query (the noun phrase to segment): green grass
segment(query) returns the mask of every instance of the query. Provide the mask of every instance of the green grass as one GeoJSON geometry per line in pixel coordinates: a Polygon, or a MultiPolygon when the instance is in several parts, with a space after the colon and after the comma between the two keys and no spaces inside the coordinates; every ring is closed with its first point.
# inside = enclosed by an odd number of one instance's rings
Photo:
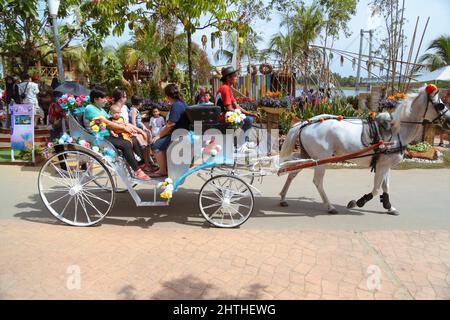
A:
{"type": "MultiPolygon", "coordinates": [[[[11,150],[9,149],[0,149],[0,162],[10,162],[11,160],[11,150]]],[[[16,160],[20,160],[19,157],[19,155],[20,151],[16,150],[14,152],[14,156],[16,160]]]]}

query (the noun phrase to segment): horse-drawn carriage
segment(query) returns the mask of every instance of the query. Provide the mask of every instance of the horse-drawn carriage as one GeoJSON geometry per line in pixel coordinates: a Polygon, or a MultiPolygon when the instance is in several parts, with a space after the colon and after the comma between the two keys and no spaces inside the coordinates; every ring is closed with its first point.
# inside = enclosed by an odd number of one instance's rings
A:
{"type": "Polygon", "coordinates": [[[237,227],[248,219],[254,208],[254,193],[260,193],[252,184],[255,178],[273,174],[290,174],[281,192],[281,205],[287,205],[285,198],[291,182],[302,169],[309,167],[315,167],[314,182],[323,201],[330,213],[337,213],[325,194],[323,180],[327,163],[345,160],[351,160],[375,169],[374,186],[373,190],[356,201],[350,201],[348,208],[361,207],[383,189],[381,200],[388,213],[396,214],[396,210],[389,202],[389,170],[402,160],[404,147],[414,139],[420,126],[427,122],[437,122],[450,123],[450,114],[445,105],[440,102],[436,86],[427,86],[400,106],[394,115],[384,114],[371,120],[375,126],[386,124],[394,126],[387,130],[387,136],[379,137],[369,145],[364,145],[360,138],[364,133],[365,120],[359,119],[345,119],[339,116],[322,115],[293,126],[280,152],[281,164],[276,156],[267,156],[271,148],[270,135],[261,143],[256,142],[256,150],[251,160],[238,152],[235,135],[223,135],[225,127],[211,120],[217,118],[219,111],[216,106],[189,107],[186,111],[193,125],[199,119],[204,129],[214,128],[216,132],[188,131],[178,135],[174,132],[172,136],[172,142],[167,151],[169,179],[154,179],[143,181],[134,179],[129,167],[111,144],[105,140],[99,140],[84,129],[80,120],[69,114],[70,136],[60,139],[61,144],[54,148],[59,151],[48,159],[40,170],[38,184],[40,196],[48,209],[56,218],[65,223],[76,226],[88,226],[100,223],[112,209],[117,192],[128,192],[138,206],[169,206],[171,195],[195,172],[205,181],[198,194],[198,208],[207,221],[217,227],[237,227]],[[298,138],[308,157],[292,158],[292,150],[298,138]],[[154,192],[151,200],[143,200],[135,188],[141,184],[154,192]],[[217,140],[223,141],[223,147],[217,144],[217,140]],[[204,141],[209,141],[206,147],[202,148],[204,141]]]}
{"type": "Polygon", "coordinates": [[[254,208],[254,193],[259,191],[251,185],[255,177],[268,174],[260,169],[255,169],[255,163],[251,164],[237,155],[236,135],[227,143],[225,137],[226,126],[216,121],[220,112],[220,107],[206,105],[188,107],[186,111],[194,129],[194,123],[202,126],[197,135],[193,131],[173,132],[172,141],[167,151],[169,179],[153,178],[147,182],[135,179],[129,166],[110,142],[95,137],[84,128],[82,115],[67,114],[70,134],[59,140],[59,144],[52,146],[57,152],[51,155],[41,168],[38,183],[39,193],[48,210],[58,219],[67,224],[77,226],[90,226],[101,222],[112,209],[118,192],[128,192],[137,206],[169,206],[172,195],[187,178],[195,173],[205,181],[198,195],[198,208],[207,221],[218,227],[237,227],[248,219],[254,208]],[[139,185],[152,190],[151,199],[144,200],[136,190],[139,185]],[[217,144],[220,140],[224,142],[224,146],[217,144]],[[209,141],[204,149],[205,141],[209,141]]]}

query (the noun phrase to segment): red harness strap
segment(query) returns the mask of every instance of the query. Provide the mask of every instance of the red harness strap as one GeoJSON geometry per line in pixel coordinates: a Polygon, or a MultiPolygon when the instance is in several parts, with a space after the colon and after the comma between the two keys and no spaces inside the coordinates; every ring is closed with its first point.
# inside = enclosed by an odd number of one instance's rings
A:
{"type": "Polygon", "coordinates": [[[304,163],[296,164],[279,169],[277,174],[280,176],[285,173],[296,171],[307,168],[321,165],[329,163],[343,161],[351,159],[359,156],[363,154],[374,150],[379,148],[380,146],[385,144],[383,140],[380,140],[377,144],[373,144],[358,151],[353,153],[341,156],[336,157],[332,157],[319,160],[312,160],[308,162],[304,163]]]}

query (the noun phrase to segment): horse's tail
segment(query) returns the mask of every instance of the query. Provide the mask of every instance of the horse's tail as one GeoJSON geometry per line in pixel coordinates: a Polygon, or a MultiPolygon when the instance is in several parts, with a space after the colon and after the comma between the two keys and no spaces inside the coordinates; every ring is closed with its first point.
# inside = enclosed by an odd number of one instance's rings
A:
{"type": "Polygon", "coordinates": [[[285,141],[283,142],[282,147],[280,153],[280,159],[288,159],[292,152],[295,146],[298,137],[300,140],[299,134],[304,125],[304,122],[300,122],[296,124],[289,130],[289,131],[285,141]]]}

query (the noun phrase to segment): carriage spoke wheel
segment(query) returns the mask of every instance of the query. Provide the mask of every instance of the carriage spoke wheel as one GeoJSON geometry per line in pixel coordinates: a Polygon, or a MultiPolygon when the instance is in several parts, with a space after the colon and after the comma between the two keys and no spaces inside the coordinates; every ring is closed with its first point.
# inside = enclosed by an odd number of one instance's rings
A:
{"type": "MultiPolygon", "coordinates": [[[[115,192],[118,193],[123,193],[128,192],[128,190],[127,186],[123,183],[121,178],[115,172],[111,171],[110,171],[114,182],[115,188],[115,192]]],[[[98,179],[94,180],[94,182],[98,187],[102,188],[107,192],[112,190],[112,186],[111,186],[109,178],[105,176],[98,179]]],[[[133,184],[132,186],[133,188],[137,186],[137,184],[133,184]]]]}
{"type": "Polygon", "coordinates": [[[249,217],[253,210],[254,204],[254,196],[248,184],[238,177],[230,175],[216,176],[208,180],[201,188],[198,201],[200,210],[207,221],[217,227],[230,228],[236,227],[244,223],[249,217]]]}
{"type": "Polygon", "coordinates": [[[58,219],[67,224],[75,226],[90,226],[99,222],[109,213],[113,206],[115,198],[115,185],[111,174],[106,166],[98,158],[83,151],[65,151],[55,155],[48,159],[39,172],[38,185],[40,196],[49,211],[58,219]],[[109,190],[106,190],[103,186],[109,184],[109,190]]]}

